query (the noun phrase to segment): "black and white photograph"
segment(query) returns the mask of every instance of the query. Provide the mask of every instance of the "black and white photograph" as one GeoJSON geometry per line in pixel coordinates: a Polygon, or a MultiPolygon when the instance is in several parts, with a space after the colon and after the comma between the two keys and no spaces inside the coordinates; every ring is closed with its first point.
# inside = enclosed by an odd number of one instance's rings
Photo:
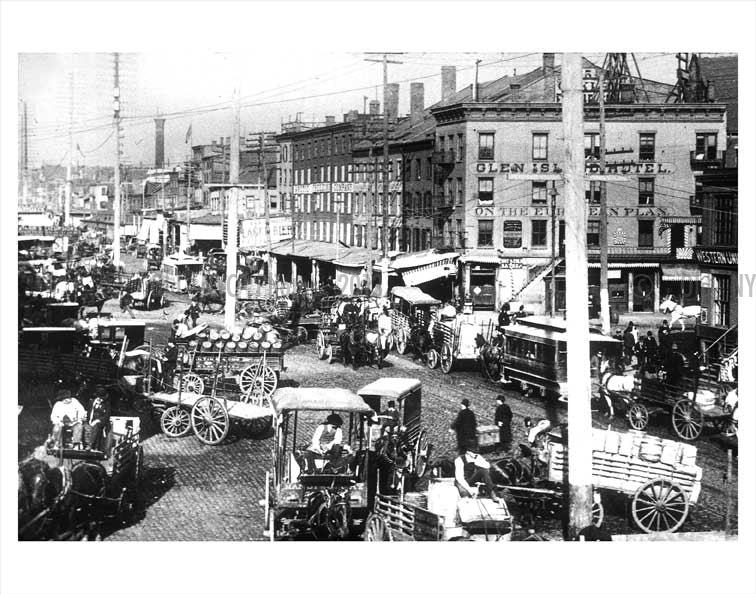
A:
{"type": "MultiPolygon", "coordinates": [[[[72,10],[58,25],[39,10],[52,4],[3,2],[3,31],[23,23],[3,52],[3,167],[3,278],[16,271],[18,292],[3,292],[3,332],[3,549],[19,562],[5,591],[90,591],[86,585],[16,575],[32,561],[85,570],[91,552],[102,566],[98,591],[387,591],[410,576],[397,591],[644,591],[661,574],[665,592],[730,591],[750,591],[754,537],[752,364],[754,324],[753,200],[753,36],[728,44],[726,30],[707,40],[704,26],[714,3],[659,3],[663,14],[699,7],[680,24],[661,16],[633,14],[633,23],[652,22],[654,31],[688,28],[662,43],[623,29],[624,10],[647,3],[532,3],[535,8],[576,15],[561,25],[549,16],[553,39],[516,31],[517,14],[532,34],[540,19],[525,4],[438,2],[400,3],[157,3],[151,6],[122,3],[60,3],[72,10]],[[36,18],[48,28],[73,27],[76,43],[58,30],[59,45],[32,26],[36,18]],[[432,25],[443,36],[463,35],[448,47],[428,31],[412,39],[411,31],[432,25]],[[476,542],[466,545],[368,544],[376,542],[476,542]],[[607,5],[588,27],[578,15],[607,5]],[[149,570],[123,578],[142,555],[149,570]],[[493,568],[510,558],[501,571],[523,573],[510,583],[493,568]],[[483,49],[474,24],[492,32],[483,49]],[[729,554],[739,581],[725,580],[729,554]],[[11,490],[12,468],[17,470],[17,506],[11,490]],[[520,541],[600,544],[522,545],[520,541]],[[739,405],[740,380],[746,382],[743,414],[739,405]],[[43,541],[98,543],[39,545],[43,541]]],[[[732,20],[754,16],[754,3],[727,2],[732,20]]]]}

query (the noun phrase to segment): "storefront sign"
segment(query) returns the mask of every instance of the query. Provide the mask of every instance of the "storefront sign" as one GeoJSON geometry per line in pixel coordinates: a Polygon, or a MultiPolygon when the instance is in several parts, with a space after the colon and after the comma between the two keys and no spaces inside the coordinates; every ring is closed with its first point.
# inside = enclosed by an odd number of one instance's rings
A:
{"type": "MultiPolygon", "coordinates": [[[[267,241],[265,229],[265,219],[259,218],[247,219],[240,221],[241,230],[239,247],[260,249],[267,247],[267,241]]],[[[276,216],[270,218],[270,228],[271,244],[284,240],[292,238],[292,221],[291,217],[276,216]]]]}
{"type": "Polygon", "coordinates": [[[709,250],[697,249],[695,252],[696,260],[701,263],[723,265],[737,266],[738,263],[737,252],[729,251],[709,250]]]}
{"type": "MultiPolygon", "coordinates": [[[[508,217],[552,217],[552,208],[548,206],[497,207],[491,206],[480,206],[473,209],[476,217],[493,217],[497,216],[508,217]]],[[[607,212],[610,217],[634,218],[641,217],[656,217],[668,215],[668,209],[663,207],[644,207],[608,207],[607,212]]],[[[598,217],[600,213],[600,206],[588,206],[588,217],[598,217]]],[[[556,207],[556,218],[564,218],[564,209],[561,207],[556,207]]]]}
{"type": "Polygon", "coordinates": [[[502,236],[503,240],[503,247],[511,249],[514,248],[520,248],[522,245],[522,221],[518,220],[505,220],[503,223],[503,232],[502,236]]]}
{"type": "MultiPolygon", "coordinates": [[[[502,174],[559,174],[563,172],[562,167],[556,163],[535,162],[515,163],[480,162],[476,164],[476,172],[480,174],[491,174],[495,173],[502,174]]],[[[605,174],[646,175],[668,175],[674,173],[674,165],[670,163],[624,161],[622,162],[607,162],[605,170],[605,174]]],[[[591,161],[585,163],[585,175],[598,175],[600,171],[599,163],[591,161]]]]}
{"type": "Polygon", "coordinates": [[[701,273],[700,278],[701,288],[705,288],[710,289],[712,286],[712,275],[709,273],[701,273]]]}

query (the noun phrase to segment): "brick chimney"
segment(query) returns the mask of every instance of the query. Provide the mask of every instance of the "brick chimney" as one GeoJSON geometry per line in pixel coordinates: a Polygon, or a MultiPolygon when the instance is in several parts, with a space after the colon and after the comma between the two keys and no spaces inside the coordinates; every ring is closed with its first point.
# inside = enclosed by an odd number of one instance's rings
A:
{"type": "Polygon", "coordinates": [[[554,72],[554,61],[555,53],[543,53],[543,70],[545,82],[544,90],[545,100],[548,102],[552,102],[556,101],[556,82],[554,72]]]}
{"type": "Polygon", "coordinates": [[[377,116],[380,115],[380,102],[377,100],[371,100],[369,103],[369,115],[373,116],[377,116]]]}
{"type": "Polygon", "coordinates": [[[424,114],[422,114],[424,107],[424,84],[419,82],[414,82],[410,84],[410,116],[413,123],[421,121],[424,114]]]}
{"type": "Polygon", "coordinates": [[[331,125],[335,124],[335,116],[331,115],[327,115],[329,116],[325,116],[325,124],[327,125],[331,125]]]}
{"type": "Polygon", "coordinates": [[[453,66],[442,66],[441,71],[442,83],[441,94],[442,102],[448,99],[456,93],[456,67],[452,65],[453,66]]]}
{"type": "Polygon", "coordinates": [[[521,99],[520,93],[521,85],[520,83],[510,83],[510,92],[511,90],[510,98],[511,102],[519,102],[521,99]]]}
{"type": "Polygon", "coordinates": [[[164,134],[165,118],[155,118],[155,167],[161,170],[164,166],[164,134]]]}
{"type": "Polygon", "coordinates": [[[400,85],[397,83],[391,83],[386,86],[385,110],[388,116],[389,121],[397,121],[398,116],[399,91],[400,85]]]}

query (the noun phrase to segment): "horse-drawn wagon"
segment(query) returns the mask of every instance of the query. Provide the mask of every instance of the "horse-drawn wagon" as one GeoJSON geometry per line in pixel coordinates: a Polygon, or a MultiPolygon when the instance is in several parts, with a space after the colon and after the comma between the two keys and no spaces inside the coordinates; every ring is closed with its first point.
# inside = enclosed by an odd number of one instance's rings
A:
{"type": "Polygon", "coordinates": [[[380,369],[388,352],[388,342],[382,342],[377,330],[370,327],[367,321],[370,315],[369,299],[357,297],[337,297],[324,301],[316,341],[316,346],[319,358],[328,360],[329,364],[340,358],[345,366],[352,364],[355,370],[360,363],[376,364],[380,369]]]}
{"type": "Polygon", "coordinates": [[[146,278],[135,278],[126,282],[122,290],[120,298],[120,305],[122,309],[136,307],[148,311],[165,307],[165,297],[162,281],[156,278],[146,278]]]}
{"type": "Polygon", "coordinates": [[[161,270],[163,284],[166,290],[181,293],[186,293],[189,287],[198,285],[203,265],[203,261],[199,258],[180,253],[170,255],[163,259],[161,270]]]}
{"type": "Polygon", "coordinates": [[[263,501],[266,532],[271,541],[305,536],[325,540],[345,539],[361,533],[376,491],[376,470],[370,450],[370,434],[367,430],[367,424],[374,411],[363,399],[349,390],[334,388],[282,388],[273,395],[272,400],[275,436],[272,471],[266,473],[265,497],[263,501]],[[338,449],[342,457],[337,460],[331,454],[313,459],[314,468],[309,470],[301,466],[301,443],[310,443],[310,432],[328,415],[344,415],[343,438],[338,449]]]}
{"type": "Polygon", "coordinates": [[[438,348],[438,358],[441,369],[445,373],[450,373],[457,362],[462,361],[477,361],[480,356],[480,349],[482,345],[491,341],[494,333],[495,324],[493,320],[482,321],[471,315],[463,315],[447,321],[439,319],[433,323],[431,333],[433,335],[434,343],[438,348]]]}
{"type": "Polygon", "coordinates": [[[425,359],[430,367],[436,367],[438,363],[438,349],[434,348],[433,338],[428,330],[441,302],[415,287],[393,287],[391,293],[392,308],[390,313],[394,343],[399,354],[404,354],[409,350],[425,359]]]}
{"type": "Polygon", "coordinates": [[[38,450],[34,457],[19,465],[19,540],[75,540],[99,538],[103,530],[119,522],[127,521],[134,507],[143,471],[143,451],[139,441],[139,417],[111,417],[108,434],[102,450],[87,450],[75,449],[64,439],[62,443],[38,450]]]}

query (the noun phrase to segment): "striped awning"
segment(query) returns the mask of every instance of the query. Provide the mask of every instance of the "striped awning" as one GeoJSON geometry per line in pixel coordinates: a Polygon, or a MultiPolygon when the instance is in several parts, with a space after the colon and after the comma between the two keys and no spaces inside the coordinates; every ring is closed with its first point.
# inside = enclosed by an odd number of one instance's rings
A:
{"type": "Polygon", "coordinates": [[[460,257],[460,261],[464,263],[470,262],[472,263],[495,264],[500,264],[500,258],[497,253],[475,252],[470,252],[460,257]]]}
{"type": "Polygon", "coordinates": [[[691,281],[696,282],[700,281],[700,271],[696,266],[686,265],[664,265],[662,268],[662,281],[691,281]]]}

